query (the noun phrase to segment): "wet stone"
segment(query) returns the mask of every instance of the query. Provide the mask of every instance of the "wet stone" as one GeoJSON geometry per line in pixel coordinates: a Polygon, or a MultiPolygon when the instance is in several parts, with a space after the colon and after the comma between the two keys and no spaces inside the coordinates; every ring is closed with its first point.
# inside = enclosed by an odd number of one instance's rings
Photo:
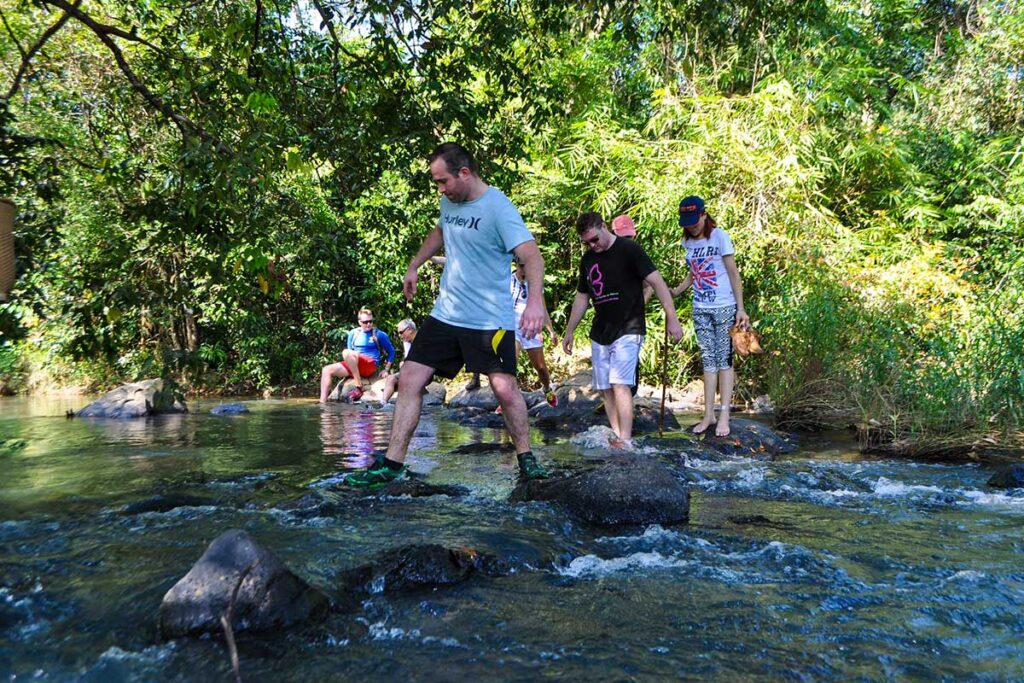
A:
{"type": "Polygon", "coordinates": [[[273,508],[291,513],[295,517],[302,519],[311,519],[317,517],[332,517],[342,513],[349,509],[349,506],[333,497],[319,491],[312,491],[297,498],[279,503],[273,508]]]}
{"type": "Polygon", "coordinates": [[[710,427],[698,438],[709,447],[725,455],[762,456],[769,459],[781,454],[793,452],[796,448],[792,441],[769,427],[756,421],[732,417],[730,421],[730,435],[725,437],[714,436],[714,426],[710,427]]]}
{"type": "Polygon", "coordinates": [[[483,454],[506,453],[514,451],[514,445],[511,443],[503,443],[492,442],[488,443],[474,443],[462,445],[449,452],[453,455],[474,455],[483,454]]]}
{"type": "Polygon", "coordinates": [[[7,440],[0,440],[0,454],[11,453],[18,451],[25,448],[27,444],[26,440],[18,439],[9,439],[7,440]]]}
{"type": "Polygon", "coordinates": [[[505,423],[503,416],[493,412],[493,409],[487,410],[476,407],[462,407],[447,410],[446,413],[447,418],[460,424],[471,427],[486,428],[505,428],[505,423]]]}
{"type": "Polygon", "coordinates": [[[660,437],[652,435],[635,438],[634,445],[639,449],[653,448],[659,452],[659,457],[675,464],[686,464],[691,461],[697,460],[716,462],[726,459],[725,455],[691,436],[683,435],[660,437]]]}
{"type": "Polygon", "coordinates": [[[995,488],[1024,488],[1024,463],[1016,463],[999,469],[988,481],[987,486],[995,488]]]}
{"type": "Polygon", "coordinates": [[[181,393],[172,381],[161,379],[152,379],[126,384],[105,394],[76,413],[76,417],[99,417],[123,419],[134,418],[163,413],[183,413],[188,412],[181,393]]]}
{"type": "Polygon", "coordinates": [[[250,412],[245,404],[236,402],[237,403],[229,403],[216,406],[210,410],[210,414],[226,416],[245,414],[250,412]]]}
{"type": "Polygon", "coordinates": [[[437,496],[463,497],[469,494],[469,490],[463,486],[434,484],[416,479],[404,478],[377,489],[364,490],[348,487],[349,490],[371,497],[409,497],[413,498],[437,496]]]}
{"type": "Polygon", "coordinates": [[[195,507],[217,504],[212,499],[178,493],[170,493],[152,496],[143,500],[127,504],[120,510],[122,514],[129,515],[153,512],[162,513],[181,507],[195,507]]]}
{"type": "Polygon", "coordinates": [[[750,515],[732,515],[727,517],[728,521],[736,525],[771,526],[775,524],[772,520],[762,515],[756,514],[750,515]]]}
{"type": "Polygon", "coordinates": [[[470,548],[449,548],[435,544],[412,544],[384,552],[370,563],[341,572],[338,576],[338,589],[344,593],[377,594],[422,590],[458,584],[477,574],[500,576],[509,573],[508,565],[492,555],[478,552],[470,548]]]}
{"type": "MultiPolygon", "coordinates": [[[[590,401],[561,401],[557,407],[551,407],[545,403],[537,405],[529,411],[531,425],[542,430],[576,433],[585,431],[593,426],[608,424],[607,416],[601,404],[596,404],[590,401]]],[[[637,403],[634,408],[633,434],[655,433],[659,431],[660,409],[637,403]]],[[[681,427],[671,411],[666,411],[664,431],[677,431],[681,427]]]]}
{"type": "Polygon", "coordinates": [[[565,477],[522,482],[513,491],[509,498],[510,502],[547,501],[558,505],[582,522],[601,526],[624,525],[674,524],[687,522],[689,514],[689,490],[664,463],[644,457],[616,457],[600,467],[578,474],[565,477]]]}
{"type": "Polygon", "coordinates": [[[498,401],[492,390],[486,386],[481,386],[480,388],[470,391],[461,390],[448,400],[448,407],[452,409],[469,408],[475,408],[484,411],[494,411],[498,406],[498,401]]]}
{"type": "Polygon", "coordinates": [[[163,639],[222,632],[220,617],[226,614],[232,594],[241,579],[233,614],[233,630],[265,631],[323,618],[327,613],[330,604],[325,596],[293,573],[269,550],[258,544],[247,532],[235,529],[225,532],[211,543],[190,571],[165,594],[159,610],[159,629],[163,639]]]}

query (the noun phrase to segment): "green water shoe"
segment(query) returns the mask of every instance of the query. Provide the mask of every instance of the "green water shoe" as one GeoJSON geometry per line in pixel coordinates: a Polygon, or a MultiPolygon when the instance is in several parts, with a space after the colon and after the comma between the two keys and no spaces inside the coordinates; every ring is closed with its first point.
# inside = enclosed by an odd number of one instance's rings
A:
{"type": "Polygon", "coordinates": [[[531,454],[517,456],[520,470],[520,477],[527,480],[538,479],[545,479],[550,477],[550,473],[537,462],[535,456],[531,454]]]}
{"type": "Polygon", "coordinates": [[[388,467],[381,458],[367,469],[347,476],[343,481],[344,485],[356,487],[377,488],[384,486],[402,477],[405,473],[407,468],[404,466],[396,470],[388,467]]]}

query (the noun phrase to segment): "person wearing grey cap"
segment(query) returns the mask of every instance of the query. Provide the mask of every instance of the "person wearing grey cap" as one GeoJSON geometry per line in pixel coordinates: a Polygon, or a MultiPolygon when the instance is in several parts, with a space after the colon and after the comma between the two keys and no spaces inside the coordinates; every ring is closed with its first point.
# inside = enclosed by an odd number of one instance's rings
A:
{"type": "MultiPolygon", "coordinates": [[[[404,359],[408,357],[410,353],[412,344],[415,339],[417,328],[415,323],[410,319],[403,319],[398,324],[396,328],[399,337],[404,345],[403,362],[399,364],[399,369],[404,363],[404,359]]],[[[391,396],[397,391],[399,381],[399,371],[386,376],[384,387],[382,391],[381,408],[388,407],[391,396]]]]}

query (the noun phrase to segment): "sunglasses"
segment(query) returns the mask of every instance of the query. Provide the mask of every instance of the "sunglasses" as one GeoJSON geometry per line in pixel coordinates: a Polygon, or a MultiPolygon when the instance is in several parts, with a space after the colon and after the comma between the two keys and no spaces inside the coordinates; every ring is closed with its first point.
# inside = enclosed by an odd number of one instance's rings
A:
{"type": "Polygon", "coordinates": [[[360,325],[371,324],[375,321],[372,319],[368,319],[370,320],[362,320],[358,321],[360,325]]]}
{"type": "Polygon", "coordinates": [[[585,244],[592,246],[598,244],[601,238],[600,234],[589,239],[585,239],[581,238],[581,241],[585,244]]]}

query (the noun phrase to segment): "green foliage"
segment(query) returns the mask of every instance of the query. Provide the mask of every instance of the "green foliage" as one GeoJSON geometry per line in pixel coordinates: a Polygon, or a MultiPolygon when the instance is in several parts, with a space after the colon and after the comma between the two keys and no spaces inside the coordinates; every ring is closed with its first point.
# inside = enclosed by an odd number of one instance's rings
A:
{"type": "MultiPolygon", "coordinates": [[[[399,291],[407,263],[437,215],[424,157],[442,139],[464,140],[476,151],[486,179],[510,194],[537,238],[547,264],[547,300],[557,327],[565,323],[582,249],[571,226],[579,212],[629,213],[638,221],[639,238],[671,285],[684,275],[674,210],[680,197],[698,192],[735,242],[749,311],[770,353],[740,364],[741,394],[770,393],[783,420],[807,426],[881,422],[901,433],[956,431],[966,426],[1020,430],[1024,394],[1020,246],[1024,239],[1024,80],[1021,69],[1024,21],[1015,3],[803,2],[456,2],[179,3],[87,0],[76,17],[63,18],[63,0],[1,0],[0,62],[11,101],[0,100],[0,190],[19,204],[15,302],[0,309],[0,371],[17,375],[28,356],[55,367],[70,363],[109,382],[160,373],[181,375],[200,386],[256,389],[314,382],[320,365],[334,359],[359,307],[370,306],[387,331],[402,317],[423,318],[437,289],[438,270],[423,268],[417,300],[407,306],[399,291]]],[[[664,357],[674,384],[700,374],[693,337],[664,353],[662,316],[653,314],[641,367],[647,381],[659,381],[664,357]]]]}

